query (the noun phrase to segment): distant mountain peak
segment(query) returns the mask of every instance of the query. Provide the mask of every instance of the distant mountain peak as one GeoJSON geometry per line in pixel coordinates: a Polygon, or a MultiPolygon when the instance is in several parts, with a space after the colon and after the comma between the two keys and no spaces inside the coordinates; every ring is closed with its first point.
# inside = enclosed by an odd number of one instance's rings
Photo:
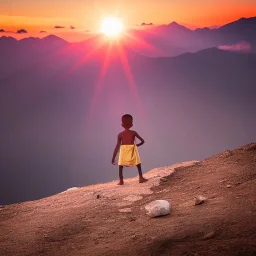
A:
{"type": "Polygon", "coordinates": [[[245,23],[250,22],[256,22],[256,16],[252,17],[247,18],[243,17],[236,21],[234,22],[247,22],[245,23]]]}
{"type": "Polygon", "coordinates": [[[250,17],[248,18],[242,17],[238,20],[236,21],[242,21],[249,20],[247,21],[251,20],[249,21],[256,20],[256,16],[252,16],[254,17],[250,17]]]}
{"type": "Polygon", "coordinates": [[[169,25],[168,23],[168,27],[175,29],[183,30],[186,31],[190,31],[190,29],[182,25],[181,25],[175,21],[171,22],[169,25]]]}
{"type": "Polygon", "coordinates": [[[222,50],[217,47],[211,47],[209,48],[203,49],[198,51],[193,54],[198,55],[202,55],[206,56],[210,55],[213,56],[217,56],[216,54],[222,53],[224,52],[228,52],[223,50],[222,50]]]}
{"type": "Polygon", "coordinates": [[[212,30],[208,27],[203,27],[205,28],[196,28],[195,31],[208,31],[212,30]]]}
{"type": "Polygon", "coordinates": [[[53,34],[51,34],[45,37],[41,39],[47,41],[58,41],[61,42],[59,41],[63,42],[67,42],[67,41],[53,34]]]}
{"type": "Polygon", "coordinates": [[[0,40],[5,41],[9,40],[10,41],[17,41],[14,37],[6,36],[2,36],[1,38],[0,36],[0,40]]]}
{"type": "Polygon", "coordinates": [[[175,26],[173,25],[177,25],[181,26],[175,21],[174,21],[169,24],[175,26]]]}
{"type": "Polygon", "coordinates": [[[174,21],[170,23],[169,26],[174,27],[184,27],[184,28],[186,27],[181,25],[175,21],[174,21]]]}
{"type": "Polygon", "coordinates": [[[41,40],[37,37],[26,37],[28,38],[24,38],[18,41],[32,41],[41,40]]]}
{"type": "Polygon", "coordinates": [[[253,17],[251,17],[247,18],[243,17],[237,20],[224,25],[219,28],[221,29],[225,29],[231,26],[234,27],[243,25],[242,26],[252,25],[256,25],[256,16],[253,17]]]}

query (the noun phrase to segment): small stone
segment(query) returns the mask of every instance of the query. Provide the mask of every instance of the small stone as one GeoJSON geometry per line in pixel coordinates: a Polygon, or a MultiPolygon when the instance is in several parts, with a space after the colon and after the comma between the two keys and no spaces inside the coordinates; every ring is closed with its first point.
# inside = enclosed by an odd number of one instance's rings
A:
{"type": "Polygon", "coordinates": [[[81,221],[86,222],[90,222],[92,221],[88,219],[84,219],[81,221]]]}
{"type": "Polygon", "coordinates": [[[93,198],[98,199],[103,198],[104,197],[101,191],[96,191],[92,192],[92,194],[93,198]]]}
{"type": "Polygon", "coordinates": [[[195,205],[199,205],[204,203],[207,199],[206,197],[200,195],[196,197],[195,200],[195,205]]]}
{"type": "Polygon", "coordinates": [[[205,235],[203,238],[203,240],[206,240],[214,238],[216,234],[213,230],[212,232],[210,232],[206,234],[205,235]]]}
{"type": "Polygon", "coordinates": [[[167,215],[170,213],[170,205],[168,201],[164,200],[156,200],[150,203],[145,206],[146,214],[153,218],[155,217],[167,215]]]}
{"type": "Polygon", "coordinates": [[[103,218],[103,220],[107,220],[109,218],[103,218]]]}
{"type": "Polygon", "coordinates": [[[132,239],[136,239],[138,237],[136,235],[132,235],[132,239]]]}
{"type": "Polygon", "coordinates": [[[227,188],[231,188],[233,186],[230,185],[226,185],[227,188]]]}
{"type": "Polygon", "coordinates": [[[131,208],[122,208],[124,209],[119,209],[119,212],[124,213],[131,213],[131,208]]]}
{"type": "Polygon", "coordinates": [[[67,192],[77,190],[78,188],[79,187],[75,187],[67,189],[67,192]]]}
{"type": "Polygon", "coordinates": [[[164,177],[160,178],[160,180],[163,184],[164,183],[168,182],[168,179],[164,177]]]}
{"type": "Polygon", "coordinates": [[[123,199],[124,200],[125,200],[133,202],[140,200],[143,198],[142,196],[130,195],[123,199]]]}

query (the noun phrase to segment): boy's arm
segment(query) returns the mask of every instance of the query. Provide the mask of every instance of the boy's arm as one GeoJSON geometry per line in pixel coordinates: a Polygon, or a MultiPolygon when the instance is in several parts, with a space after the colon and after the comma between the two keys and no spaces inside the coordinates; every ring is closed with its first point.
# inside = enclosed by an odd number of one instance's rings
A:
{"type": "Polygon", "coordinates": [[[135,133],[135,137],[136,137],[142,142],[136,145],[138,147],[144,144],[145,142],[143,138],[142,139],[136,131],[135,133]]]}
{"type": "Polygon", "coordinates": [[[122,139],[121,140],[121,135],[119,134],[117,139],[117,143],[115,148],[114,151],[112,159],[112,164],[115,164],[115,159],[120,147],[122,139]]]}

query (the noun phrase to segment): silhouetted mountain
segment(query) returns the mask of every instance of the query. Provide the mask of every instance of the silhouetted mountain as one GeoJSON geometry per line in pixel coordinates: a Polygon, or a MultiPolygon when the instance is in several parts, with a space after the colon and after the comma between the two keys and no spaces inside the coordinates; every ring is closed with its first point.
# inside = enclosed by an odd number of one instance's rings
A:
{"type": "MultiPolygon", "coordinates": [[[[110,163],[118,132],[121,130],[120,119],[124,113],[131,113],[134,117],[134,128],[147,142],[140,150],[144,170],[190,159],[202,159],[228,147],[235,147],[255,140],[255,106],[256,54],[238,54],[213,48],[201,51],[193,54],[189,53],[176,57],[152,58],[133,53],[129,45],[111,44],[96,37],[87,42],[68,44],[55,48],[35,59],[35,51],[27,51],[20,55],[10,52],[0,59],[0,65],[6,69],[0,68],[0,87],[1,145],[2,149],[0,165],[1,172],[0,191],[2,204],[41,198],[64,190],[73,186],[79,186],[113,180],[117,177],[117,170],[112,168],[110,163]],[[18,61],[15,66],[7,60],[15,60],[15,56],[18,61]],[[94,49],[88,46],[93,43],[94,49]]],[[[136,174],[136,169],[125,170],[126,178],[136,174]]]]}
{"type": "MultiPolygon", "coordinates": [[[[146,29],[133,29],[128,32],[128,36],[124,37],[123,44],[127,44],[127,46],[143,55],[146,55],[151,57],[168,56],[176,56],[188,52],[196,52],[207,48],[239,44],[242,40],[249,44],[252,52],[256,52],[256,37],[254,31],[256,31],[256,27],[255,23],[256,17],[250,18],[243,18],[223,26],[217,29],[202,28],[202,29],[191,30],[175,22],[173,22],[167,25],[153,26],[146,26],[146,29]]],[[[45,49],[52,47],[64,47],[68,45],[68,42],[60,38],[50,34],[47,38],[41,39],[32,38],[25,40],[28,47],[36,47],[44,45],[45,49]]],[[[88,47],[88,51],[97,46],[99,41],[102,41],[102,35],[96,35],[81,43],[83,45],[76,44],[76,47],[82,50],[84,46],[88,47]]],[[[24,41],[20,40],[19,45],[24,41]]]]}
{"type": "Polygon", "coordinates": [[[18,41],[21,43],[26,42],[32,43],[37,42],[39,42],[41,39],[37,37],[27,37],[29,38],[24,38],[18,41]]]}
{"type": "Polygon", "coordinates": [[[211,29],[207,27],[203,27],[205,28],[198,28],[194,30],[195,32],[204,33],[211,33],[211,29]]]}
{"type": "Polygon", "coordinates": [[[12,42],[16,42],[18,41],[14,38],[10,36],[2,36],[1,38],[0,36],[0,41],[1,47],[5,47],[5,45],[2,45],[6,42],[11,43],[12,42]]]}
{"type": "Polygon", "coordinates": [[[255,30],[256,32],[256,17],[251,17],[253,18],[242,18],[234,22],[225,25],[221,27],[217,30],[220,35],[224,38],[223,43],[226,44],[232,44],[237,43],[241,41],[245,41],[250,43],[252,47],[252,51],[256,53],[256,35],[255,30]]]}
{"type": "Polygon", "coordinates": [[[168,25],[167,26],[168,28],[173,30],[177,30],[189,32],[193,31],[191,30],[186,27],[181,25],[174,21],[175,22],[172,22],[168,25]]]}
{"type": "Polygon", "coordinates": [[[231,29],[232,30],[235,32],[239,29],[251,30],[252,25],[253,26],[256,26],[256,17],[245,18],[243,17],[238,20],[224,25],[219,28],[220,31],[225,31],[225,29],[228,33],[231,29]]]}
{"type": "Polygon", "coordinates": [[[11,37],[4,37],[6,36],[0,38],[0,53],[1,57],[0,66],[1,70],[0,74],[0,78],[11,74],[17,71],[17,70],[27,68],[37,62],[42,58],[43,58],[48,54],[64,47],[68,45],[68,42],[54,35],[50,35],[42,39],[35,37],[30,37],[19,40],[19,41],[11,37]]]}
{"type": "Polygon", "coordinates": [[[42,37],[42,41],[44,41],[54,44],[62,44],[64,45],[68,43],[67,41],[59,37],[52,34],[51,34],[47,36],[43,38],[42,37]]]}
{"type": "Polygon", "coordinates": [[[156,57],[159,56],[173,56],[188,52],[195,52],[205,48],[218,47],[222,45],[230,45],[240,43],[240,41],[246,41],[252,46],[251,48],[252,52],[256,52],[256,36],[254,31],[256,31],[255,18],[243,18],[236,21],[216,29],[211,29],[207,28],[191,30],[174,22],[173,22],[168,25],[155,26],[144,31],[140,30],[131,32],[134,38],[136,38],[136,42],[131,42],[135,48],[143,54],[156,57]],[[151,49],[143,49],[143,44],[140,46],[136,45],[139,41],[144,42],[144,41],[148,43],[151,49]]]}
{"type": "Polygon", "coordinates": [[[213,26],[209,26],[209,29],[213,30],[216,29],[217,29],[221,26],[215,25],[211,25],[213,26]]]}

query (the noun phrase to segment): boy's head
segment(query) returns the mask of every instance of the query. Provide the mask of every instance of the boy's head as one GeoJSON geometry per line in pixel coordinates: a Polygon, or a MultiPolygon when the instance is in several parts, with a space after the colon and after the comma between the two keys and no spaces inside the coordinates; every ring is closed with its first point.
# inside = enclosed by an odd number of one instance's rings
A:
{"type": "Polygon", "coordinates": [[[133,118],[130,114],[126,114],[122,116],[122,126],[126,129],[130,129],[133,125],[133,118]]]}

